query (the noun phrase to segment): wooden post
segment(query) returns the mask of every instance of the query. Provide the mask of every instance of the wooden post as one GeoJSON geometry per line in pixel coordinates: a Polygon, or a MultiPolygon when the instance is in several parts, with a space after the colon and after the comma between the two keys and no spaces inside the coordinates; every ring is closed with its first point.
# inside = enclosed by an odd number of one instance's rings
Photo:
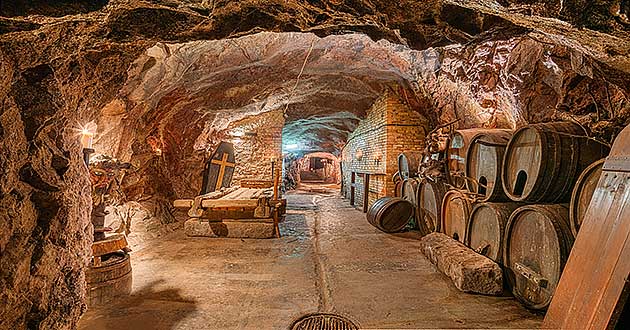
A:
{"type": "Polygon", "coordinates": [[[356,173],[354,172],[351,173],[350,190],[350,205],[354,206],[355,204],[355,191],[356,173]]]}
{"type": "Polygon", "coordinates": [[[364,187],[363,206],[363,213],[367,213],[368,209],[369,193],[369,183],[370,175],[366,173],[364,175],[364,187]]]}

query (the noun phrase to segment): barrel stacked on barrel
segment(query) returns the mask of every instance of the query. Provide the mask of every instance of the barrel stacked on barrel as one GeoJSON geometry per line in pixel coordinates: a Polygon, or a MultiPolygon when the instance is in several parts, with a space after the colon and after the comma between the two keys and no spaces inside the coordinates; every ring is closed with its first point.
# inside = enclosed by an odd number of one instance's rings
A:
{"type": "Polygon", "coordinates": [[[608,146],[589,137],[588,133],[579,123],[557,122],[528,125],[515,131],[500,129],[474,129],[456,130],[449,134],[447,147],[435,153],[414,154],[405,152],[399,156],[399,172],[394,178],[396,185],[396,196],[384,198],[374,203],[368,213],[368,221],[385,232],[399,231],[406,227],[414,227],[423,235],[440,232],[499,264],[509,289],[526,306],[533,309],[545,309],[550,302],[600,175],[604,159],[610,150],[608,146]],[[441,174],[435,175],[436,163],[443,165],[441,174]]]}

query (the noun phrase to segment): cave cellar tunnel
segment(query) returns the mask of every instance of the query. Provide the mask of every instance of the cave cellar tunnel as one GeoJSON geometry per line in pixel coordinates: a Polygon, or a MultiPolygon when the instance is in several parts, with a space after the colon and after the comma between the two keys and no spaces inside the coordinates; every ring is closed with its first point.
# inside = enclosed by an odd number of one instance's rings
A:
{"type": "Polygon", "coordinates": [[[97,0],[0,0],[0,330],[9,329],[528,329],[626,329],[628,320],[630,205],[630,0],[399,0],[97,0]]]}

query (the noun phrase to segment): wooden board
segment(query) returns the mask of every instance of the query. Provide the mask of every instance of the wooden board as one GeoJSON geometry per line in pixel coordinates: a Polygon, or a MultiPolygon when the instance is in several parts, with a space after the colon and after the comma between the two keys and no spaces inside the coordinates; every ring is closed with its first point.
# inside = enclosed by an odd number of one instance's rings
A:
{"type": "Polygon", "coordinates": [[[630,272],[630,126],[627,126],[616,139],[611,152],[604,165],[603,170],[581,226],[576,240],[543,324],[543,328],[566,329],[597,329],[614,328],[627,300],[627,283],[630,272]]]}
{"type": "Polygon", "coordinates": [[[202,195],[224,188],[230,187],[235,167],[235,162],[234,149],[232,144],[227,142],[221,142],[207,163],[203,173],[203,182],[201,192],[202,195]]]}
{"type": "Polygon", "coordinates": [[[96,257],[101,256],[118,251],[128,246],[128,244],[125,235],[121,234],[116,234],[106,238],[105,240],[98,241],[93,243],[91,247],[93,255],[96,257]]]}

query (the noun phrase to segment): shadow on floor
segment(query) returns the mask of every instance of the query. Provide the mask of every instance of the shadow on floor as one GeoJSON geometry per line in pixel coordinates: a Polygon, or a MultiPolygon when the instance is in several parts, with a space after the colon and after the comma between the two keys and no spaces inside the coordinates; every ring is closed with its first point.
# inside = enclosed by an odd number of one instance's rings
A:
{"type": "Polygon", "coordinates": [[[124,324],[126,329],[143,330],[173,330],[183,320],[197,311],[196,301],[182,296],[179,288],[156,289],[164,280],[157,280],[134,292],[128,297],[120,299],[107,305],[95,307],[89,310],[79,323],[79,329],[100,330],[121,329],[119,325],[124,324]]]}

